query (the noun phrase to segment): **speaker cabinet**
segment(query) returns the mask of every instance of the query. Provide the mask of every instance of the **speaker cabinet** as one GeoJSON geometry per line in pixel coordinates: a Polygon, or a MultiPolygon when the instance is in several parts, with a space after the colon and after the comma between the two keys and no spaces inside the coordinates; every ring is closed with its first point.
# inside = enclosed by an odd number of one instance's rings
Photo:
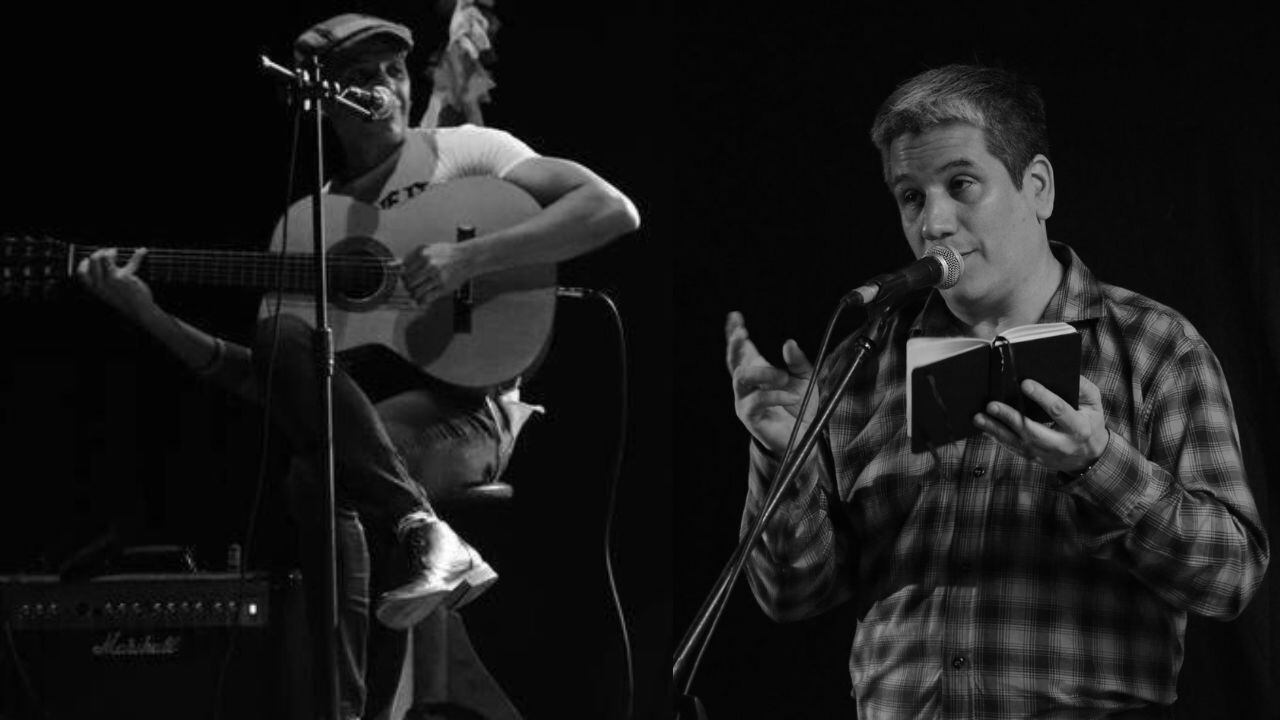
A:
{"type": "Polygon", "coordinates": [[[53,576],[0,576],[0,616],[4,623],[4,637],[0,639],[0,720],[23,718],[129,718],[140,720],[180,718],[242,720],[297,717],[290,708],[301,678],[287,659],[302,613],[300,577],[293,575],[274,582],[264,574],[191,573],[118,575],[65,584],[53,576]]]}

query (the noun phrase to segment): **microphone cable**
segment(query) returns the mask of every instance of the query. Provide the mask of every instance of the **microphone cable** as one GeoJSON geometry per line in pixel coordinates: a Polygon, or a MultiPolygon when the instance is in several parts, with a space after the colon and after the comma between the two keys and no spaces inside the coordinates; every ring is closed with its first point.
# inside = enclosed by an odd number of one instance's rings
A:
{"type": "Polygon", "coordinates": [[[603,551],[607,580],[619,626],[623,646],[626,669],[625,702],[625,717],[629,720],[634,716],[635,681],[633,652],[623,604],[618,590],[613,562],[612,538],[622,466],[626,444],[628,411],[628,375],[627,350],[623,320],[614,299],[608,292],[588,288],[560,286],[556,291],[558,297],[601,301],[607,308],[614,323],[617,340],[619,376],[619,401],[617,443],[611,469],[603,541],[603,551]]]}
{"type": "MultiPolygon", "coordinates": [[[[254,536],[267,480],[271,433],[271,416],[274,378],[279,339],[279,315],[282,303],[284,269],[289,236],[288,232],[289,208],[293,193],[303,110],[299,109],[294,115],[290,147],[281,246],[278,253],[275,284],[277,288],[272,315],[272,337],[262,395],[262,425],[259,456],[252,501],[243,538],[237,585],[237,614],[243,606],[243,599],[252,553],[254,536]]],[[[221,715],[226,676],[235,650],[236,635],[240,624],[238,614],[232,620],[228,644],[217,677],[214,700],[213,719],[218,720],[221,715]]],[[[271,621],[269,604],[267,622],[271,621]]]]}

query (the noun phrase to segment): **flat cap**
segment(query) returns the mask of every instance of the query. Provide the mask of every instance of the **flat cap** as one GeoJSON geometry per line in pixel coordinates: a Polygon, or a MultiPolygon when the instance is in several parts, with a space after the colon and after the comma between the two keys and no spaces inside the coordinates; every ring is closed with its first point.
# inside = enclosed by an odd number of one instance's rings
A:
{"type": "Polygon", "coordinates": [[[339,55],[358,43],[373,37],[383,35],[399,41],[408,50],[413,47],[412,33],[407,27],[375,16],[355,13],[345,13],[328,19],[316,24],[299,35],[294,44],[295,60],[301,62],[307,57],[318,55],[322,60],[339,55]]]}

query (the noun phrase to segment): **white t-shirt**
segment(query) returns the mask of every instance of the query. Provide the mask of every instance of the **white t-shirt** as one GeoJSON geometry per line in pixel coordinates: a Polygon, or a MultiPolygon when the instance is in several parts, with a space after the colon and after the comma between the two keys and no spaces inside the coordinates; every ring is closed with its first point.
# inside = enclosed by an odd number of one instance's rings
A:
{"type": "MultiPolygon", "coordinates": [[[[493,176],[502,179],[520,162],[540,156],[526,144],[506,131],[464,123],[460,126],[410,129],[400,150],[363,175],[348,182],[331,184],[327,192],[345,195],[387,211],[432,185],[470,176],[493,176]]],[[[496,397],[496,407],[506,413],[507,429],[502,441],[504,453],[509,454],[522,427],[532,414],[544,412],[544,407],[521,402],[519,382],[496,397]]],[[[494,408],[494,399],[489,399],[490,408],[494,408]]]]}
{"type": "Polygon", "coordinates": [[[387,211],[420,192],[429,185],[472,176],[491,176],[503,178],[520,162],[539,156],[530,147],[509,133],[498,129],[467,124],[462,126],[429,129],[415,128],[407,131],[405,141],[400,150],[360,177],[341,184],[335,183],[328,190],[333,193],[347,195],[387,211]]]}

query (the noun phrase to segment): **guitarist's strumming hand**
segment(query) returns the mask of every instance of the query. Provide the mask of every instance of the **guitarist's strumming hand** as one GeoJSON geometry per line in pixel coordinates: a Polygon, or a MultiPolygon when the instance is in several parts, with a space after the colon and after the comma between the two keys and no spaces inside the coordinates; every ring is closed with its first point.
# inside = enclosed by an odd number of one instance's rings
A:
{"type": "Polygon", "coordinates": [[[145,248],[138,248],[124,265],[117,264],[117,250],[113,248],[103,248],[95,251],[79,263],[76,270],[77,276],[91,292],[119,311],[136,320],[156,308],[150,288],[136,274],[147,252],[145,248]]]}
{"type": "MultiPolygon", "coordinates": [[[[762,356],[749,338],[742,314],[735,311],[728,314],[725,329],[727,345],[726,362],[733,381],[736,414],[747,429],[762,445],[779,457],[784,453],[794,427],[799,405],[814,372],[811,364],[794,340],[788,340],[781,350],[788,369],[784,370],[772,365],[762,356]]],[[[816,404],[811,404],[804,425],[811,421],[816,411],[816,404]]]]}
{"type": "Polygon", "coordinates": [[[422,246],[409,253],[404,260],[402,279],[407,289],[416,302],[424,307],[440,297],[455,291],[475,274],[471,248],[466,244],[440,242],[422,246]]]}

